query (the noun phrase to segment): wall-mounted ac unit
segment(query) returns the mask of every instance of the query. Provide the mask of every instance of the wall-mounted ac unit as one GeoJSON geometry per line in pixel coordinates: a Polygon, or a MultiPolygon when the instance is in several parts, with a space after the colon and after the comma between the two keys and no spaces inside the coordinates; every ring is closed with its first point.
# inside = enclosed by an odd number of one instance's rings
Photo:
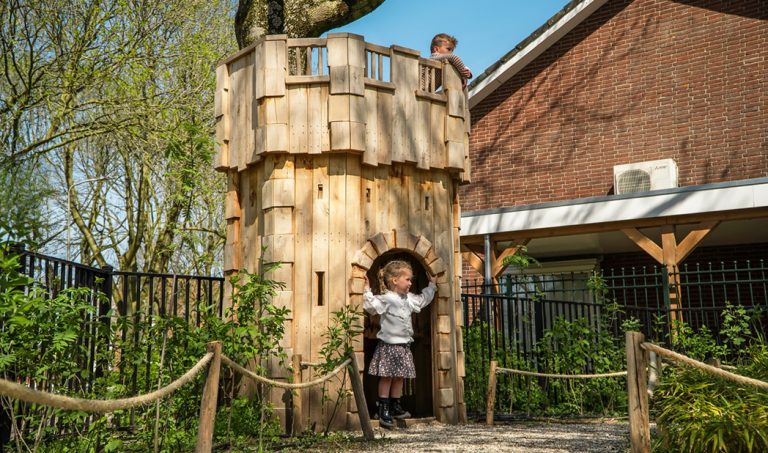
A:
{"type": "Polygon", "coordinates": [[[664,159],[660,160],[650,161],[628,164],[614,166],[614,190],[616,194],[622,194],[636,192],[642,192],[661,189],[674,188],[678,186],[678,173],[677,166],[674,160],[670,159],[664,159]]]}

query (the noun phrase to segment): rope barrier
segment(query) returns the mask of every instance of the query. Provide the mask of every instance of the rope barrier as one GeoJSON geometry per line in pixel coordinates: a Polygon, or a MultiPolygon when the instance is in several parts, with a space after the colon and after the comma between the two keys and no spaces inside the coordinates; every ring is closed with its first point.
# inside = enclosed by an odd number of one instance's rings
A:
{"type": "Polygon", "coordinates": [[[731,381],[741,384],[753,386],[764,390],[768,390],[768,382],[766,382],[732,373],[724,370],[692,359],[686,356],[661,347],[652,343],[644,342],[640,346],[645,350],[654,352],[659,355],[666,357],[690,366],[731,381]]]}
{"type": "Polygon", "coordinates": [[[496,370],[497,373],[507,373],[524,375],[529,376],[553,378],[576,379],[602,378],[611,377],[627,376],[627,371],[597,374],[587,374],[567,375],[555,374],[539,373],[499,367],[496,370]]]}
{"type": "Polygon", "coordinates": [[[226,356],[222,355],[222,362],[241,374],[255,380],[271,386],[287,389],[301,389],[306,388],[325,382],[333,377],[351,363],[351,359],[346,360],[328,374],[315,380],[302,383],[293,384],[276,381],[260,376],[246,369],[230,359],[226,356]]]}
{"type": "Polygon", "coordinates": [[[69,397],[31,389],[25,386],[6,380],[0,379],[0,394],[32,403],[68,410],[78,410],[87,412],[104,413],[113,412],[117,410],[130,408],[147,404],[168,395],[189,382],[212,360],[213,353],[209,352],[194,366],[182,376],[168,385],[151,393],[128,398],[111,400],[93,400],[69,397]]]}

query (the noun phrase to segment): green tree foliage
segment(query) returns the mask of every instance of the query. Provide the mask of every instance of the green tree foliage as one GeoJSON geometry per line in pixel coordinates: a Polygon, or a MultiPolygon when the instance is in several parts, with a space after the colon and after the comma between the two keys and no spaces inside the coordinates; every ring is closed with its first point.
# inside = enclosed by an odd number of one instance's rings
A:
{"type": "MultiPolygon", "coordinates": [[[[210,274],[214,271],[223,241],[222,205],[223,180],[210,168],[214,145],[212,111],[216,62],[236,48],[231,30],[232,4],[226,1],[174,0],[169,2],[68,0],[9,0],[0,4],[0,139],[0,167],[9,168],[25,165],[38,179],[40,187],[54,192],[53,196],[34,203],[54,212],[48,218],[56,225],[72,222],[74,257],[85,263],[112,264],[121,269],[210,274]]],[[[64,228],[44,230],[40,241],[51,251],[62,251],[64,228]]]]}
{"type": "MultiPolygon", "coordinates": [[[[265,277],[275,265],[265,267],[260,274],[241,273],[232,278],[233,304],[221,319],[216,307],[201,307],[199,325],[192,324],[182,317],[140,316],[113,316],[110,330],[94,313],[94,305],[102,296],[87,289],[68,290],[56,293],[39,286],[19,272],[19,257],[4,246],[0,250],[0,354],[0,376],[61,394],[91,399],[111,399],[132,396],[164,386],[181,376],[205,354],[208,341],[221,340],[223,353],[239,364],[255,364],[255,372],[264,375],[264,363],[276,357],[285,368],[286,354],[280,346],[289,309],[273,305],[273,298],[282,285],[265,277]],[[94,340],[98,342],[96,362],[87,360],[94,340]],[[136,386],[132,377],[137,373],[140,377],[136,386]]],[[[201,393],[205,377],[204,372],[162,402],[159,409],[141,408],[94,416],[86,413],[57,410],[0,397],[0,408],[16,421],[12,444],[16,451],[67,452],[124,451],[151,451],[153,445],[166,452],[191,451],[195,442],[201,393]],[[134,430],[122,433],[116,428],[131,418],[134,430]]],[[[257,437],[263,446],[272,444],[279,434],[278,422],[262,388],[251,399],[239,398],[238,381],[226,366],[223,370],[226,403],[217,418],[216,438],[234,445],[257,437]]]]}

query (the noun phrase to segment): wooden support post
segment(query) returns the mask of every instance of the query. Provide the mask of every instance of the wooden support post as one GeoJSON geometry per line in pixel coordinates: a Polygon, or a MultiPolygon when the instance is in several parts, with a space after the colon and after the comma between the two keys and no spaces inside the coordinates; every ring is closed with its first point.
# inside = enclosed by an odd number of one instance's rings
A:
{"type": "Polygon", "coordinates": [[[486,412],[486,425],[493,425],[494,413],[495,398],[496,386],[496,377],[497,361],[491,361],[489,373],[489,377],[487,393],[486,412]]]}
{"type": "Polygon", "coordinates": [[[637,332],[626,332],[626,339],[628,406],[631,449],[631,453],[650,453],[650,439],[649,416],[647,385],[647,375],[646,371],[648,363],[647,354],[641,346],[645,339],[644,334],[637,332]]]}
{"type": "Polygon", "coordinates": [[[212,451],[212,443],[218,396],[221,359],[221,341],[208,342],[207,348],[208,352],[213,352],[213,357],[209,363],[207,376],[201,401],[197,442],[195,450],[196,453],[208,453],[212,451]]]}
{"type": "Polygon", "coordinates": [[[352,385],[354,395],[361,427],[366,440],[374,440],[374,434],[369,415],[362,381],[355,356],[353,353],[350,357],[351,359],[350,366],[350,378],[352,385]]]}
{"type": "MultiPolygon", "coordinates": [[[[293,398],[293,434],[300,434],[304,432],[303,419],[303,414],[302,389],[296,389],[293,398]]],[[[297,384],[301,382],[302,371],[301,367],[302,355],[298,354],[292,356],[293,379],[293,383],[297,384]]]]}

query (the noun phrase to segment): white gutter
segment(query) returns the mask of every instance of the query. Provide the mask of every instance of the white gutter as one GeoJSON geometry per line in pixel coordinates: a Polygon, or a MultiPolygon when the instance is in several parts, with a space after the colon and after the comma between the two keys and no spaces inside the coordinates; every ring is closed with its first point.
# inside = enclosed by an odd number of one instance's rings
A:
{"type": "Polygon", "coordinates": [[[558,20],[555,24],[521,50],[487,77],[481,81],[469,91],[469,106],[471,109],[528,64],[536,58],[579,24],[608,0],[585,0],[558,20]]]}
{"type": "Polygon", "coordinates": [[[744,209],[768,207],[768,177],[755,179],[663,190],[625,195],[589,198],[504,209],[463,213],[460,224],[460,236],[472,236],[506,232],[521,232],[538,229],[585,225],[621,221],[626,221],[744,209]]]}

